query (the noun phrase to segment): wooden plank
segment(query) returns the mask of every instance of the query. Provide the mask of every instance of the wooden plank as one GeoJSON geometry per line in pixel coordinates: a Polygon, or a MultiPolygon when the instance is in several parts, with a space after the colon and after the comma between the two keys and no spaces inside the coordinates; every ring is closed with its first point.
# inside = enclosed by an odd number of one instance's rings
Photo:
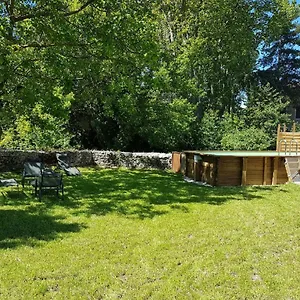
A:
{"type": "Polygon", "coordinates": [[[201,169],[200,167],[199,176],[199,180],[206,182],[212,185],[214,185],[216,180],[215,177],[216,175],[214,171],[216,167],[215,165],[216,161],[216,157],[208,156],[202,156],[201,169]]]}
{"type": "Polygon", "coordinates": [[[242,185],[246,185],[247,183],[247,167],[248,159],[249,158],[245,157],[243,159],[242,175],[242,185]]]}
{"type": "Polygon", "coordinates": [[[214,170],[213,168],[214,175],[214,179],[213,184],[215,187],[218,183],[218,175],[219,161],[219,157],[216,157],[215,159],[214,170]]]}
{"type": "Polygon", "coordinates": [[[264,172],[265,178],[264,176],[264,181],[266,181],[265,185],[271,185],[272,181],[272,162],[271,164],[272,160],[271,157],[266,157],[267,162],[265,166],[264,172]]]}
{"type": "Polygon", "coordinates": [[[228,157],[224,156],[226,157],[219,157],[218,163],[217,180],[217,185],[220,186],[237,186],[241,185],[242,169],[242,159],[238,157],[228,157]]]}
{"type": "Polygon", "coordinates": [[[279,142],[281,138],[281,131],[280,133],[281,129],[281,125],[279,124],[278,123],[277,132],[277,140],[276,147],[276,151],[277,151],[281,150],[279,148],[279,142]]]}
{"type": "Polygon", "coordinates": [[[263,184],[264,176],[264,158],[262,157],[250,157],[248,158],[247,167],[247,179],[246,184],[249,185],[261,185],[263,184]]]}
{"type": "Polygon", "coordinates": [[[278,169],[277,184],[284,184],[288,182],[289,181],[287,173],[284,162],[284,158],[279,158],[278,163],[278,169]]]}
{"type": "Polygon", "coordinates": [[[296,150],[300,151],[300,133],[290,132],[288,134],[286,133],[279,138],[278,137],[277,146],[277,150],[280,150],[281,152],[285,151],[285,144],[284,142],[278,143],[281,141],[285,140],[286,142],[286,151],[289,152],[296,152],[296,150]],[[298,144],[298,148],[297,146],[298,144]]]}
{"type": "Polygon", "coordinates": [[[182,173],[185,177],[187,173],[187,160],[186,155],[185,153],[181,153],[180,160],[180,169],[181,175],[182,173]]]}
{"type": "Polygon", "coordinates": [[[172,155],[172,171],[176,173],[180,173],[181,169],[181,153],[179,152],[173,152],[172,155]]]}
{"type": "Polygon", "coordinates": [[[216,181],[216,175],[214,169],[215,171],[216,167],[215,165],[217,161],[216,158],[217,157],[205,156],[203,158],[203,166],[202,181],[206,182],[212,185],[214,185],[216,181]]]}
{"type": "Polygon", "coordinates": [[[300,132],[282,132],[281,131],[280,136],[283,137],[298,136],[300,135],[300,132]]]}
{"type": "Polygon", "coordinates": [[[264,176],[263,185],[267,185],[267,181],[268,177],[267,179],[268,171],[268,159],[266,156],[264,159],[264,176]]]}
{"type": "Polygon", "coordinates": [[[278,157],[274,157],[273,162],[273,170],[272,181],[272,185],[276,185],[278,180],[278,157]]]}
{"type": "Polygon", "coordinates": [[[186,173],[185,175],[189,178],[193,179],[194,177],[194,156],[189,153],[187,154],[186,155],[186,173]]]}

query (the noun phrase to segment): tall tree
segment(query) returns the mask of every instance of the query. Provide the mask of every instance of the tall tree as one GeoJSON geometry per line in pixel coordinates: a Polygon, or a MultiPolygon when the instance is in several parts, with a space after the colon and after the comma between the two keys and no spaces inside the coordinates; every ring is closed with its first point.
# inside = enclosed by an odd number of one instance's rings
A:
{"type": "Polygon", "coordinates": [[[0,41],[1,65],[2,75],[0,79],[1,124],[2,144],[6,146],[21,147],[33,147],[64,146],[70,137],[67,132],[65,126],[68,120],[70,105],[73,95],[71,90],[65,84],[70,77],[70,66],[69,62],[76,49],[85,45],[86,41],[81,38],[82,36],[74,24],[78,16],[83,14],[95,1],[50,1],[29,1],[9,0],[0,2],[0,28],[1,36],[0,41]],[[59,136],[66,136],[60,139],[59,136]]]}
{"type": "Polygon", "coordinates": [[[265,1],[253,0],[234,1],[230,0],[215,0],[193,1],[171,0],[173,1],[161,1],[160,7],[161,17],[161,34],[165,60],[169,74],[173,80],[174,89],[193,102],[199,103],[203,110],[209,108],[217,109],[221,112],[234,110],[239,105],[237,96],[241,90],[247,86],[258,56],[257,48],[263,39],[268,38],[277,31],[284,16],[277,11],[289,8],[288,0],[265,1]],[[280,9],[283,1],[287,5],[280,9]]]}
{"type": "Polygon", "coordinates": [[[216,109],[221,116],[224,111],[233,111],[238,105],[236,96],[246,84],[258,54],[256,49],[262,39],[269,36],[281,22],[277,12],[279,3],[289,0],[221,0],[205,0],[201,1],[169,0],[152,1],[128,0],[121,1],[107,0],[58,0],[52,1],[0,0],[0,100],[1,104],[0,129],[3,145],[42,147],[50,146],[63,147],[74,136],[73,140],[85,147],[100,147],[122,149],[170,149],[192,144],[191,127],[196,133],[197,124],[193,113],[197,104],[199,116],[208,108],[216,109]],[[60,136],[68,137],[61,141],[60,136]]]}
{"type": "Polygon", "coordinates": [[[299,103],[300,81],[300,29],[298,21],[299,10],[295,10],[286,15],[285,22],[281,24],[279,33],[275,40],[272,40],[263,44],[262,52],[262,56],[258,63],[257,72],[259,80],[264,84],[268,83],[283,95],[288,97],[294,104],[298,101],[299,103]]]}
{"type": "MultiPolygon", "coordinates": [[[[136,99],[131,96],[147,77],[142,74],[154,58],[150,57],[155,51],[151,29],[152,23],[148,22],[151,16],[151,2],[144,1],[145,6],[137,6],[138,1],[128,0],[123,2],[94,0],[70,1],[0,1],[1,23],[1,66],[4,70],[0,85],[1,90],[0,94],[2,106],[1,127],[4,145],[10,145],[9,140],[17,138],[22,130],[28,134],[38,128],[44,132],[51,129],[53,123],[57,123],[61,131],[67,126],[69,112],[78,106],[71,106],[71,101],[83,102],[88,99],[90,103],[100,102],[98,106],[103,108],[102,114],[109,116],[117,110],[121,110],[120,116],[128,113],[127,108],[135,104],[136,99]],[[24,125],[18,127],[19,122],[24,125]]],[[[122,122],[122,131],[126,132],[126,127],[139,127],[133,122],[122,122]]],[[[53,133],[62,134],[67,134],[59,131],[53,129],[53,133]]]]}

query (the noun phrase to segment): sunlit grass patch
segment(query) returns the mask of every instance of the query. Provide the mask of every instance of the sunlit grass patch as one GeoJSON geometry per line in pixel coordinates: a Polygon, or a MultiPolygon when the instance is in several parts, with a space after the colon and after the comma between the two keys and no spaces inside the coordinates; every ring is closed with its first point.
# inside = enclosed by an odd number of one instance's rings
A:
{"type": "MultiPolygon", "coordinates": [[[[18,193],[9,189],[1,189],[0,200],[0,299],[32,299],[36,298],[57,299],[225,299],[300,299],[299,281],[300,253],[299,187],[293,184],[271,187],[255,187],[209,188],[184,182],[180,176],[169,172],[148,170],[102,169],[82,168],[83,177],[65,177],[65,199],[61,200],[50,194],[45,196],[41,203],[35,198],[29,185],[18,193]]],[[[20,178],[19,174],[3,174],[9,176],[20,178]]]]}

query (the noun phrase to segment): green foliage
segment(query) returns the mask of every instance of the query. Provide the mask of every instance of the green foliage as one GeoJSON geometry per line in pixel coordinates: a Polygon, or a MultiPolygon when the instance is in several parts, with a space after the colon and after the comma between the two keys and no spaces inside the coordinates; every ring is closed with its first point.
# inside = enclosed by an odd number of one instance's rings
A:
{"type": "Polygon", "coordinates": [[[192,144],[192,134],[191,132],[192,124],[196,122],[195,109],[195,105],[190,104],[186,99],[175,99],[171,101],[164,101],[155,97],[148,103],[144,117],[147,124],[142,129],[142,135],[147,138],[154,149],[171,151],[174,150],[182,150],[182,147],[192,144]]]}
{"type": "Polygon", "coordinates": [[[265,150],[270,147],[271,143],[269,139],[269,135],[265,133],[265,131],[256,127],[251,127],[242,130],[238,130],[226,133],[222,138],[221,143],[222,149],[227,150],[265,150]]]}
{"type": "Polygon", "coordinates": [[[223,133],[223,131],[221,125],[221,119],[217,111],[209,110],[205,112],[205,113],[201,120],[199,127],[200,137],[200,148],[204,150],[217,150],[221,149],[221,141],[223,133]]]}
{"type": "Polygon", "coordinates": [[[241,115],[229,114],[227,113],[221,117],[215,111],[209,111],[203,116],[201,123],[201,149],[208,150],[264,150],[270,147],[270,140],[269,135],[265,133],[264,129],[257,127],[247,127],[243,116],[241,115]]]}
{"type": "Polygon", "coordinates": [[[227,0],[187,1],[176,0],[166,1],[143,1],[143,5],[132,0],[116,1],[77,0],[35,1],[16,0],[0,2],[0,124],[1,144],[6,147],[29,148],[61,147],[69,145],[82,147],[127,150],[152,150],[169,151],[188,147],[192,148],[200,146],[219,149],[226,125],[218,125],[222,120],[212,115],[224,116],[224,112],[237,113],[240,104],[237,96],[248,87],[258,55],[258,47],[262,41],[272,41],[281,31],[285,20],[293,15],[295,4],[286,0],[266,1],[227,0]],[[64,101],[68,94],[74,101],[64,101]],[[209,124],[210,117],[213,123],[209,124]]]}
{"type": "Polygon", "coordinates": [[[22,149],[34,149],[47,150],[55,148],[61,149],[65,149],[69,147],[70,143],[71,135],[65,130],[62,128],[67,124],[60,123],[60,120],[55,118],[52,115],[48,120],[44,120],[43,126],[34,126],[29,120],[24,117],[20,117],[20,119],[16,119],[15,128],[10,127],[9,129],[3,132],[1,141],[0,146],[5,148],[22,149]]]}
{"type": "Polygon", "coordinates": [[[268,135],[270,144],[274,150],[275,148],[276,136],[277,128],[278,124],[288,124],[292,121],[290,117],[285,111],[285,110],[289,104],[280,93],[275,90],[268,84],[265,86],[263,86],[250,90],[248,97],[247,104],[244,114],[245,123],[247,127],[255,127],[263,130],[268,135]]]}
{"type": "Polygon", "coordinates": [[[68,122],[71,104],[73,100],[73,95],[72,93],[65,95],[62,94],[62,88],[56,87],[53,92],[50,103],[42,99],[38,102],[30,104],[30,107],[23,108],[23,102],[19,107],[16,102],[14,107],[11,107],[14,113],[7,119],[5,124],[4,124],[1,139],[0,146],[7,148],[26,149],[39,149],[62,148],[68,147],[70,142],[71,136],[67,129],[68,122]]]}
{"type": "Polygon", "coordinates": [[[210,110],[205,113],[201,121],[201,126],[202,140],[201,148],[207,150],[223,149],[226,150],[258,150],[275,149],[276,135],[278,124],[289,124],[290,116],[284,112],[289,103],[285,101],[283,97],[275,90],[268,85],[250,89],[247,98],[246,107],[240,110],[236,113],[226,113],[221,116],[215,111],[210,110]]]}
{"type": "Polygon", "coordinates": [[[91,142],[99,148],[105,149],[124,149],[128,151],[147,151],[151,150],[162,151],[171,151],[175,149],[181,150],[186,145],[192,145],[192,135],[191,128],[196,121],[195,110],[195,105],[191,104],[185,99],[162,100],[160,94],[154,94],[150,96],[144,95],[144,99],[140,101],[131,95],[127,95],[119,98],[119,100],[113,103],[108,107],[106,102],[106,108],[100,99],[95,103],[87,102],[84,103],[87,107],[82,106],[83,103],[76,103],[82,108],[76,108],[77,114],[73,114],[72,119],[77,122],[71,122],[71,126],[76,126],[75,130],[77,133],[82,132],[82,137],[90,136],[90,140],[81,140],[81,143],[85,143],[87,147],[91,146],[91,142]],[[114,130],[114,136],[110,136],[111,130],[114,130]]]}
{"type": "Polygon", "coordinates": [[[299,23],[297,20],[299,16],[300,8],[293,5],[287,7],[283,0],[277,14],[282,15],[280,25],[276,35],[269,41],[263,43],[262,52],[262,56],[258,61],[257,69],[258,79],[264,84],[268,83],[283,95],[289,98],[295,106],[299,100],[299,92],[300,76],[299,72],[300,64],[300,37],[298,29],[299,23]]]}

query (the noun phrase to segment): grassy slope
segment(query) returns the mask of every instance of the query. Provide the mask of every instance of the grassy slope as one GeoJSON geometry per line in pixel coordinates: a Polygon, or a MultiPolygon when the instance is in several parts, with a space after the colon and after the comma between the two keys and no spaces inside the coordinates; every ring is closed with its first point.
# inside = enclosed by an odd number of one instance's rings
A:
{"type": "Polygon", "coordinates": [[[174,174],[156,171],[132,171],[121,169],[103,170],[85,169],[81,178],[66,178],[66,196],[63,202],[50,195],[44,198],[42,204],[33,198],[29,187],[21,194],[4,189],[0,199],[0,299],[32,299],[36,298],[53,299],[261,299],[300,299],[300,240],[300,220],[299,216],[300,202],[300,187],[293,184],[275,187],[221,188],[202,187],[184,182],[181,177],[174,174]]]}

